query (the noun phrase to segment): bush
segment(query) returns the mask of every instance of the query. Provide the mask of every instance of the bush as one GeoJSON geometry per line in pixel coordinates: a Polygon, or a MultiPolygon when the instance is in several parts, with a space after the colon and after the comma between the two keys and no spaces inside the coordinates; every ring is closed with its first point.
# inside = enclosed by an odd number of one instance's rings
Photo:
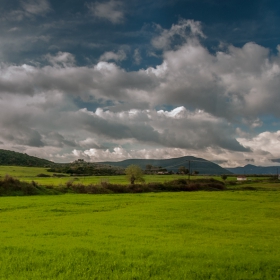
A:
{"type": "Polygon", "coordinates": [[[0,195],[33,195],[41,193],[41,189],[38,186],[36,182],[32,181],[31,183],[23,182],[22,182],[15,178],[9,175],[6,175],[4,179],[0,181],[0,195]]]}
{"type": "Polygon", "coordinates": [[[51,175],[41,173],[37,175],[35,176],[37,177],[51,177],[51,175]]]}
{"type": "Polygon", "coordinates": [[[236,181],[229,181],[228,184],[231,185],[236,185],[237,184],[236,181]]]}
{"type": "Polygon", "coordinates": [[[65,184],[57,187],[51,186],[40,187],[37,183],[33,181],[30,183],[22,182],[17,179],[10,176],[6,175],[4,179],[0,180],[0,195],[25,195],[48,194],[80,193],[83,194],[98,194],[121,193],[134,193],[155,192],[159,192],[166,191],[164,192],[195,191],[203,190],[210,191],[225,190],[225,184],[220,181],[212,179],[200,179],[189,182],[185,179],[178,179],[173,181],[162,183],[134,184],[125,185],[119,184],[111,184],[106,181],[102,181],[99,185],[89,184],[91,185],[84,185],[80,183],[74,184],[74,179],[69,181],[65,184]]]}
{"type": "Polygon", "coordinates": [[[60,178],[63,177],[67,177],[67,175],[61,174],[57,174],[55,173],[51,176],[60,178]]]}

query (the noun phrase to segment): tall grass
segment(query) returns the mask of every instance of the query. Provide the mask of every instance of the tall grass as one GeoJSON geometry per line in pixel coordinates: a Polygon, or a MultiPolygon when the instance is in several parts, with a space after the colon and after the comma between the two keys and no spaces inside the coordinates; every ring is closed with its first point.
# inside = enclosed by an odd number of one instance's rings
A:
{"type": "Polygon", "coordinates": [[[15,279],[126,279],[272,279],[280,279],[279,252],[280,241],[279,237],[280,192],[203,192],[131,194],[99,195],[100,196],[79,195],[20,197],[0,197],[0,241],[0,279],[10,280],[15,279]]]}

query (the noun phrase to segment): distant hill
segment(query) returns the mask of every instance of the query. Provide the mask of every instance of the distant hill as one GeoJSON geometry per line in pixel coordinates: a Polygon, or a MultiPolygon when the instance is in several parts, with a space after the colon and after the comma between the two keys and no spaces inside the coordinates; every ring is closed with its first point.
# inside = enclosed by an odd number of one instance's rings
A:
{"type": "Polygon", "coordinates": [[[249,165],[243,166],[245,167],[228,168],[226,169],[235,174],[250,175],[255,175],[253,174],[260,175],[276,175],[277,173],[277,168],[280,173],[280,166],[275,166],[265,167],[248,164],[249,165]]]}
{"type": "Polygon", "coordinates": [[[6,150],[4,150],[0,149],[0,165],[17,166],[23,166],[42,167],[50,166],[54,165],[54,163],[50,161],[27,155],[22,153],[6,150]]]}
{"type": "MultiPolygon", "coordinates": [[[[201,158],[198,158],[190,156],[185,156],[185,157],[166,159],[130,159],[118,162],[110,162],[88,163],[84,162],[79,164],[85,164],[93,167],[99,169],[104,169],[109,168],[114,169],[114,167],[126,168],[128,166],[132,164],[139,165],[144,171],[147,165],[151,165],[155,167],[160,167],[168,170],[169,171],[177,172],[180,166],[185,166],[188,170],[190,161],[190,168],[191,172],[197,171],[201,174],[214,175],[230,174],[232,171],[225,169],[214,163],[201,158]]],[[[25,154],[7,150],[0,149],[0,165],[21,166],[44,167],[53,167],[62,168],[72,164],[61,164],[55,163],[50,161],[25,154]]]]}
{"type": "Polygon", "coordinates": [[[148,164],[158,167],[161,167],[166,169],[169,171],[177,172],[180,166],[184,166],[189,170],[189,160],[190,162],[190,168],[191,172],[197,171],[201,174],[218,175],[227,174],[231,174],[231,172],[225,169],[214,163],[201,158],[198,158],[190,156],[185,156],[185,157],[166,159],[130,159],[118,162],[101,162],[104,164],[121,167],[125,168],[130,165],[133,164],[137,165],[143,169],[145,169],[148,164]]]}

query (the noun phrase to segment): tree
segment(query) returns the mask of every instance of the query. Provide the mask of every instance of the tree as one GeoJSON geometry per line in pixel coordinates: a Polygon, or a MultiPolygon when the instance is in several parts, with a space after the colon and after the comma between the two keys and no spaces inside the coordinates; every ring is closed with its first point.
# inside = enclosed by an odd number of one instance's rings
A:
{"type": "Polygon", "coordinates": [[[221,175],[221,178],[225,181],[226,180],[228,176],[224,174],[225,175],[221,175]]]}
{"type": "Polygon", "coordinates": [[[147,164],[146,166],[146,170],[151,170],[153,166],[151,164],[147,164]]]}
{"type": "Polygon", "coordinates": [[[184,174],[188,174],[189,172],[189,171],[185,166],[181,166],[177,169],[179,169],[179,173],[184,174]]]}
{"type": "Polygon", "coordinates": [[[139,166],[135,165],[129,165],[125,170],[126,177],[127,177],[131,184],[134,184],[135,181],[142,182],[144,182],[143,173],[143,172],[139,166]]]}

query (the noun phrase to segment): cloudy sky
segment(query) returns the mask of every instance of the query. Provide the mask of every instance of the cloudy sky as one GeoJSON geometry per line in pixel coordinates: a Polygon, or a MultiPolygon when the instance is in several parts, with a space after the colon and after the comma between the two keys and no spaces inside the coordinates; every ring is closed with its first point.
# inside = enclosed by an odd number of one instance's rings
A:
{"type": "Polygon", "coordinates": [[[0,13],[0,149],[7,149],[25,153],[57,162],[68,162],[80,158],[90,161],[116,161],[131,158],[167,158],[191,155],[214,161],[225,167],[241,166],[249,163],[257,165],[275,165],[280,163],[280,3],[276,0],[159,0],[155,1],[141,0],[101,0],[97,1],[71,0],[1,0],[0,13]]]}

